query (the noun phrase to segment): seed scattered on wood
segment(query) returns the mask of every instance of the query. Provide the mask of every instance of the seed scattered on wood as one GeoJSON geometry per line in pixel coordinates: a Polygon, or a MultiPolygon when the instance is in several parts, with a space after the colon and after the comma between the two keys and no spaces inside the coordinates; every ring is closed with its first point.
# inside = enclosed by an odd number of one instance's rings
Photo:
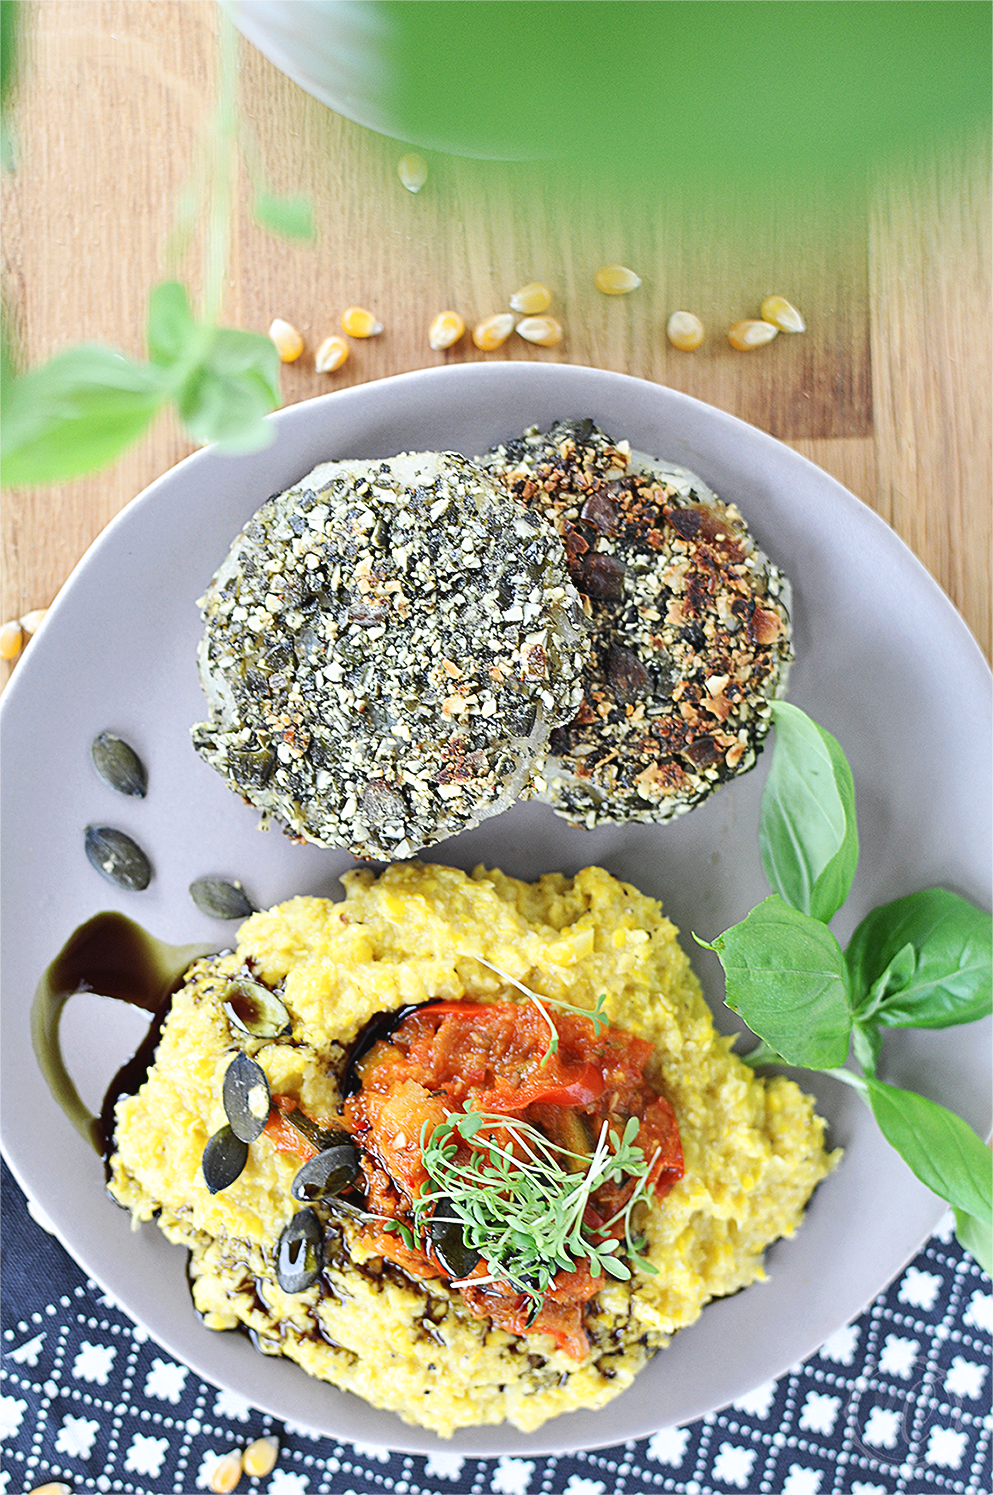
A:
{"type": "Polygon", "coordinates": [[[790,302],[780,295],[771,295],[764,300],[760,309],[760,315],[763,320],[770,323],[782,331],[792,333],[805,332],[805,323],[799,311],[790,302]]]}
{"type": "Polygon", "coordinates": [[[35,609],[24,615],[19,621],[24,632],[31,638],[38,631],[47,614],[47,609],[35,609]]]}
{"type": "Polygon", "coordinates": [[[595,284],[600,291],[609,295],[620,295],[629,293],[641,285],[641,278],[628,268],[620,265],[609,265],[600,268],[595,274],[595,284]]]}
{"type": "Polygon", "coordinates": [[[195,880],[189,886],[189,893],[197,908],[209,917],[221,920],[229,920],[247,917],[256,910],[244,891],[239,881],[231,882],[218,877],[205,876],[195,880]]]}
{"type": "Polygon", "coordinates": [[[242,1455],[240,1451],[234,1450],[220,1458],[213,1468],[208,1481],[210,1490],[217,1495],[227,1495],[235,1489],[240,1480],[242,1472],[242,1455]]]}
{"type": "Polygon", "coordinates": [[[766,345],[778,335],[778,328],[765,320],[745,319],[734,324],[728,331],[728,341],[733,348],[740,351],[747,351],[766,345]]]}
{"type": "Polygon", "coordinates": [[[91,746],[91,754],[97,773],[110,787],[123,794],[133,797],[143,798],[147,790],[147,773],[142,762],[133,748],[123,739],[111,732],[103,732],[96,737],[91,746]]]}
{"type": "Polygon", "coordinates": [[[446,310],[437,314],[430,324],[428,337],[430,349],[441,352],[451,347],[462,338],[465,332],[465,324],[463,318],[454,310],[446,310]]]}
{"type": "Polygon", "coordinates": [[[512,311],[529,316],[546,312],[551,304],[552,298],[551,293],[546,286],[538,282],[531,282],[521,288],[510,297],[509,304],[512,311]]]}
{"type": "Polygon", "coordinates": [[[315,356],[315,371],[319,373],[334,372],[343,365],[348,358],[350,351],[349,346],[345,339],[337,333],[326,338],[320,345],[315,356]]]}
{"type": "Polygon", "coordinates": [[[475,346],[483,351],[494,351],[505,343],[514,329],[515,319],[512,313],[503,313],[491,316],[482,320],[474,327],[472,336],[475,346]]]}
{"type": "Polygon", "coordinates": [[[362,339],[380,334],[384,330],[383,326],[371,312],[364,308],[356,306],[348,307],[342,314],[341,324],[344,331],[350,336],[362,339]]]}
{"type": "Polygon", "coordinates": [[[516,330],[521,337],[534,344],[549,347],[557,345],[564,335],[562,326],[556,319],[549,316],[531,316],[523,319],[517,323],[516,330]]]}
{"type": "Polygon", "coordinates": [[[110,882],[129,891],[141,891],[147,888],[153,874],[148,857],[131,837],[116,828],[103,826],[87,826],[84,832],[84,844],[87,857],[93,867],[110,882]]]}
{"type": "Polygon", "coordinates": [[[397,166],[397,173],[400,180],[405,189],[413,194],[418,193],[426,183],[428,175],[427,161],[418,153],[410,152],[401,157],[397,166]]]}
{"type": "Polygon", "coordinates": [[[302,336],[294,326],[284,319],[276,318],[271,324],[269,330],[269,336],[276,348],[282,362],[291,362],[300,357],[304,347],[304,341],[302,336]]]}
{"type": "Polygon", "coordinates": [[[265,1436],[257,1439],[245,1449],[242,1458],[244,1472],[254,1478],[262,1478],[269,1474],[275,1466],[279,1451],[279,1440],[273,1436],[265,1436]]]}
{"type": "Polygon", "coordinates": [[[704,340],[705,330],[702,321],[694,313],[686,311],[675,311],[670,316],[667,323],[667,337],[672,345],[681,351],[692,351],[699,347],[704,340]]]}
{"type": "Polygon", "coordinates": [[[27,641],[26,635],[19,620],[12,620],[2,625],[0,629],[0,658],[10,661],[14,660],[19,656],[27,641]]]}

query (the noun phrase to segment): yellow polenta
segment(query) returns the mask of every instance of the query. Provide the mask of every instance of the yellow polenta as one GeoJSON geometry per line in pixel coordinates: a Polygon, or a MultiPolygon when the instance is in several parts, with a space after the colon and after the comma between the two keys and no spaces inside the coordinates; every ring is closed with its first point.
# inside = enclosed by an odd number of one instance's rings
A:
{"type": "Polygon", "coordinates": [[[152,1069],[138,1093],[119,1104],[110,1190],[139,1222],[155,1217],[169,1239],[190,1248],[194,1301],[210,1328],[248,1326],[263,1351],[288,1355],[313,1374],[445,1436],[466,1425],[502,1422],[528,1431],[567,1409],[599,1407],[622,1391],[652,1354],[697,1317],[706,1302],[761,1278],[763,1249],[796,1229],[811,1192],[833,1165],[811,1099],[785,1078],[757,1079],[716,1032],[695,976],[658,904],[597,868],[527,884],[482,868],[469,875],[447,867],[410,863],[347,874],[342,903],[303,896],[252,917],[241,928],[236,953],[198,962],[171,1006],[152,1069]],[[347,1047],[374,1014],[434,998],[516,998],[515,990],[472,957],[477,955],[540,994],[591,1010],[603,991],[610,1023],[650,1039],[656,1048],[650,1076],[675,1107],[685,1158],[685,1176],[643,1220],[647,1256],[658,1272],[612,1282],[590,1303],[586,1326],[593,1349],[582,1364],[568,1358],[548,1338],[515,1336],[470,1315],[459,1293],[439,1281],[415,1281],[365,1247],[352,1224],[330,1230],[324,1280],[289,1296],[277,1286],[273,1247],[298,1207],[289,1190],[300,1161],[259,1137],[238,1180],[211,1196],[200,1171],[205,1142],[226,1122],[221,1093],[224,1073],[240,1047],[264,1068],[273,1094],[290,1095],[315,1120],[330,1123],[340,1110],[339,1081],[347,1047]],[[231,1029],[222,1005],[226,982],[247,963],[261,982],[278,989],[292,1019],[292,1034],[274,1042],[250,1038],[231,1029]]]}

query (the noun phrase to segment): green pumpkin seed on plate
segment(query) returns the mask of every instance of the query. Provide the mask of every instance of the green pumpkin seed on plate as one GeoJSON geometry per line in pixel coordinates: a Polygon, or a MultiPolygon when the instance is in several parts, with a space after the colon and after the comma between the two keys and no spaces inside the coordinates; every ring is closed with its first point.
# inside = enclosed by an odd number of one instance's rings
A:
{"type": "Polygon", "coordinates": [[[189,886],[189,893],[197,908],[208,917],[220,920],[229,920],[245,918],[257,911],[245,893],[240,882],[212,876],[204,876],[193,881],[189,886]]]}
{"type": "Polygon", "coordinates": [[[91,746],[91,754],[97,773],[110,787],[127,796],[143,798],[147,790],[147,772],[136,752],[125,740],[113,733],[105,731],[96,736],[91,746]]]}
{"type": "Polygon", "coordinates": [[[84,833],[84,848],[91,865],[104,877],[116,886],[132,891],[141,891],[148,887],[152,874],[150,861],[139,845],[127,834],[113,827],[103,826],[86,826],[84,833]]]}

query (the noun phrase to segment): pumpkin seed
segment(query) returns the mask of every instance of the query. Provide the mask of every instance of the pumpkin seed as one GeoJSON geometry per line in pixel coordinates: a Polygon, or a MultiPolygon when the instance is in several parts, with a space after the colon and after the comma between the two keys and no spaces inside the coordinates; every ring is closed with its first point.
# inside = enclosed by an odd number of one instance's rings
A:
{"type": "Polygon", "coordinates": [[[225,1125],[209,1138],[203,1153],[202,1168],[204,1179],[209,1191],[214,1194],[228,1187],[239,1177],[245,1166],[248,1156],[248,1143],[237,1137],[230,1125],[225,1125]]]}
{"type": "Polygon", "coordinates": [[[225,1112],[232,1130],[237,1138],[247,1144],[255,1141],[264,1128],[270,1112],[271,1096],[268,1081],[263,1069],[243,1052],[239,1052],[226,1071],[222,1093],[225,1112]]]}
{"type": "Polygon", "coordinates": [[[124,740],[112,732],[102,732],[94,740],[91,746],[91,754],[97,773],[111,787],[122,794],[143,799],[147,790],[147,772],[136,751],[124,740]]]}
{"type": "Polygon", "coordinates": [[[454,1217],[454,1208],[448,1197],[439,1197],[432,1217],[427,1224],[427,1232],[438,1260],[446,1272],[455,1280],[463,1278],[471,1273],[481,1258],[480,1253],[468,1245],[464,1236],[462,1224],[456,1219],[447,1215],[449,1210],[454,1217]],[[444,1212],[443,1216],[439,1216],[439,1211],[444,1212]]]}
{"type": "Polygon", "coordinates": [[[247,976],[241,976],[229,982],[224,993],[223,1006],[230,1020],[238,1029],[255,1037],[270,1038],[278,1037],[290,1027],[290,1019],[286,1008],[277,996],[262,984],[247,976]]]}
{"type": "Polygon", "coordinates": [[[327,1148],[312,1158],[301,1167],[292,1182],[291,1191],[294,1198],[303,1203],[312,1203],[328,1196],[336,1196],[354,1182],[359,1173],[359,1149],[349,1140],[327,1148]]]}
{"type": "Polygon", "coordinates": [[[197,908],[208,917],[220,920],[230,920],[247,917],[257,910],[244,893],[240,882],[231,882],[218,877],[205,876],[195,880],[189,886],[189,893],[197,908]]]}
{"type": "Polygon", "coordinates": [[[324,1232],[314,1209],[306,1208],[296,1213],[281,1233],[276,1252],[276,1267],[279,1286],[287,1293],[299,1293],[310,1287],[320,1273],[324,1260],[324,1232]]]}
{"type": "Polygon", "coordinates": [[[103,826],[86,826],[84,834],[84,844],[87,857],[93,867],[111,883],[131,891],[140,891],[146,889],[152,877],[152,868],[147,856],[132,838],[116,828],[103,826]]]}

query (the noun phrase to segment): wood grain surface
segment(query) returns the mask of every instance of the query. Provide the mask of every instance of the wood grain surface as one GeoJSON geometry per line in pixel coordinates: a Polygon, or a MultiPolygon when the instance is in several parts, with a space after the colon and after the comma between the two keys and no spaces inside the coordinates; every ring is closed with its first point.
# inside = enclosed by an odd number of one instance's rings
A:
{"type": "MultiPolygon", "coordinates": [[[[418,196],[404,191],[395,172],[403,147],[330,113],[243,42],[240,66],[240,110],[273,190],[309,194],[319,227],[315,246],[293,245],[264,233],[252,220],[250,175],[240,166],[224,318],[229,324],[264,331],[277,314],[293,322],[307,339],[305,356],[282,371],[285,402],[435,363],[491,357],[591,364],[664,383],[722,407],[778,437],[830,472],[894,526],[954,601],[990,656],[991,447],[991,233],[988,141],[980,140],[886,173],[861,199],[731,203],[694,195],[582,189],[539,164],[480,163],[429,153],[430,178],[418,196]],[[480,354],[467,339],[446,355],[429,350],[426,331],[434,312],[451,305],[468,323],[505,307],[509,293],[533,278],[547,283],[567,336],[554,350],[531,347],[516,336],[498,353],[480,354]],[[757,311],[769,292],[783,292],[803,310],[808,331],[754,352],[735,353],[725,339],[728,325],[757,311]],[[384,324],[383,335],[354,345],[348,363],[334,376],[315,373],[312,353],[353,302],[370,307],[384,324]],[[697,312],[709,330],[704,346],[690,355],[670,348],[663,333],[668,314],[679,306],[697,312]],[[627,297],[605,298],[592,285],[599,264],[631,264],[644,283],[627,297]]],[[[28,365],[67,345],[94,338],[142,356],[147,293],[156,280],[177,272],[197,291],[203,247],[196,237],[177,265],[166,252],[179,197],[205,147],[214,87],[217,15],[209,0],[37,0],[29,10],[28,50],[16,104],[17,169],[3,187],[4,295],[28,365]]],[[[192,449],[176,423],[167,415],[113,467],[95,477],[3,498],[3,618],[47,606],[89,543],[131,497],[192,449]]]]}

